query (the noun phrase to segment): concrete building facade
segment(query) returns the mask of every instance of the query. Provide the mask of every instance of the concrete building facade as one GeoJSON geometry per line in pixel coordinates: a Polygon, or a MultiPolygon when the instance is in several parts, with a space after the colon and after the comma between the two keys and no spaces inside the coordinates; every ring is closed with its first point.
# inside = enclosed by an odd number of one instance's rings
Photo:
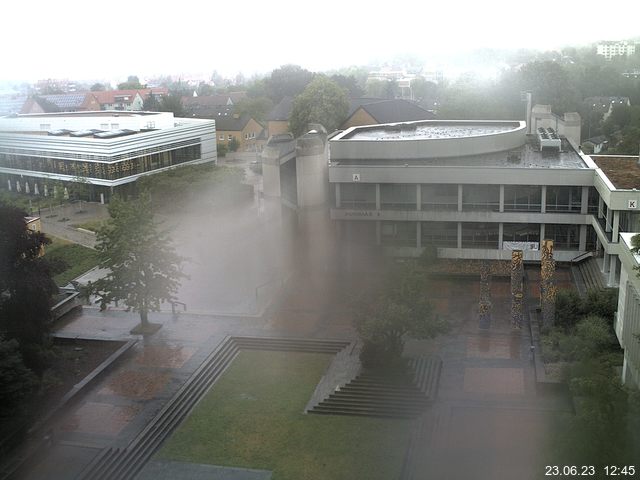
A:
{"type": "Polygon", "coordinates": [[[55,182],[76,182],[80,179],[90,185],[93,200],[105,200],[116,190],[131,184],[141,177],[180,166],[216,161],[216,142],[215,121],[175,118],[172,113],[138,112],[75,112],[77,113],[27,115],[0,118],[0,179],[3,188],[41,195],[49,195],[51,187],[55,182]]]}

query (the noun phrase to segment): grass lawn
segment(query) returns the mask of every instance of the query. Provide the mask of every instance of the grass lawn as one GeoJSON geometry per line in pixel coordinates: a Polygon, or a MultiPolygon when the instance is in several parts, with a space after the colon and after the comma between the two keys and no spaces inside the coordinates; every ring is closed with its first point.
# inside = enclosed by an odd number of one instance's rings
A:
{"type": "Polygon", "coordinates": [[[303,410],[331,359],[330,355],[284,352],[242,351],[224,375],[201,401],[192,413],[167,441],[158,455],[164,459],[189,462],[272,470],[274,480],[340,480],[345,479],[390,480],[398,477],[409,438],[409,422],[405,420],[313,415],[304,415],[303,410]]]}
{"type": "Polygon", "coordinates": [[[45,247],[45,258],[50,259],[59,259],[64,261],[69,267],[64,271],[54,276],[53,280],[60,286],[66,285],[69,281],[96,266],[98,262],[97,257],[97,252],[89,248],[55,237],[49,236],[53,242],[45,247]]]}

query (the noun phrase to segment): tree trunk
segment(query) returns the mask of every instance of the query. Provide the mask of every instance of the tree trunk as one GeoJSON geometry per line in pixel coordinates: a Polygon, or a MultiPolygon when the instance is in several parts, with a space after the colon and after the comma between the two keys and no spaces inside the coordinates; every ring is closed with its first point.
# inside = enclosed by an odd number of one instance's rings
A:
{"type": "Polygon", "coordinates": [[[141,325],[143,327],[145,327],[149,325],[148,318],[148,313],[146,308],[142,308],[139,312],[140,313],[141,325]]]}

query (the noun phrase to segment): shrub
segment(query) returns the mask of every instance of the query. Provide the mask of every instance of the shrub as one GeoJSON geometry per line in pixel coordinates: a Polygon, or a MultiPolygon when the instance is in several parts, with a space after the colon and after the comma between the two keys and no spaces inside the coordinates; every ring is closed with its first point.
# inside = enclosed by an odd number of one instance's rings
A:
{"type": "Polygon", "coordinates": [[[582,299],[576,291],[572,290],[562,290],[557,293],[556,300],[556,306],[554,324],[556,326],[567,330],[575,326],[585,313],[582,299]]]}

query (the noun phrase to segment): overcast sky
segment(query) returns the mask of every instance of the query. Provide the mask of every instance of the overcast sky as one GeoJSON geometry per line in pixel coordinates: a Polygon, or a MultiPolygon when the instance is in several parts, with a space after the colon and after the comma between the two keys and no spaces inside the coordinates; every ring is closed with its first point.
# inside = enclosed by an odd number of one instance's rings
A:
{"type": "Polygon", "coordinates": [[[409,54],[427,58],[434,52],[457,52],[483,47],[549,49],[566,45],[582,45],[604,39],[618,39],[640,36],[640,0],[612,1],[572,0],[525,2],[535,8],[525,8],[519,0],[458,1],[454,0],[355,1],[345,0],[294,1],[272,0],[233,0],[229,2],[188,0],[160,2],[109,0],[102,2],[88,2],[84,0],[8,0],[1,5],[3,21],[0,30],[0,80],[50,78],[121,80],[129,74],[136,74],[143,78],[156,74],[221,73],[229,77],[241,71],[247,76],[257,72],[267,72],[283,64],[294,63],[315,71],[358,65],[400,54],[409,54]]]}

